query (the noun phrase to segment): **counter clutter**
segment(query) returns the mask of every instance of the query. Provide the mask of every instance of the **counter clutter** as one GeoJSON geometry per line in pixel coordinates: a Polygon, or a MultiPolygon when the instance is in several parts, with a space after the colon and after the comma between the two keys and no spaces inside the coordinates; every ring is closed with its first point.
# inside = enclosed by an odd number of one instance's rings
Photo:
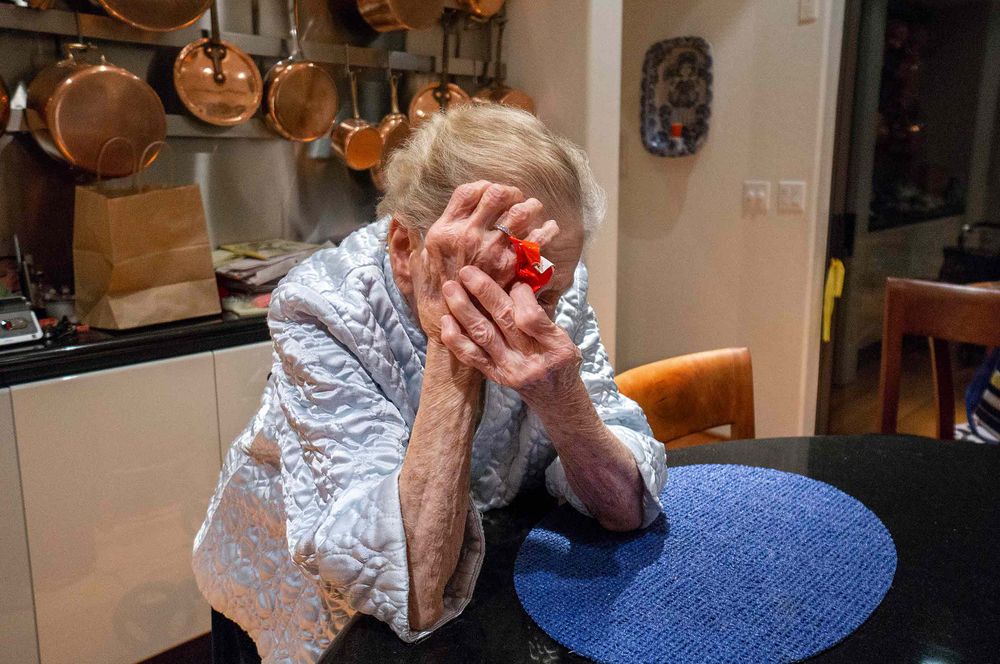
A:
{"type": "MultiPolygon", "coordinates": [[[[99,334],[95,329],[124,329],[216,315],[203,276],[197,277],[203,306],[178,306],[178,297],[188,302],[193,294],[168,296],[163,289],[196,282],[191,272],[166,263],[168,254],[203,246],[199,225],[213,228],[207,212],[188,205],[165,204],[157,219],[140,219],[151,208],[144,195],[177,200],[181,189],[138,183],[106,186],[100,180],[134,175],[158,161],[170,135],[167,109],[179,102],[196,121],[219,128],[217,138],[247,122],[269,127],[275,137],[302,143],[324,140],[349,170],[370,172],[372,187],[382,188],[385,160],[421,121],[454,103],[505,103],[534,111],[530,97],[505,85],[502,58],[503,0],[357,1],[356,12],[377,33],[442,26],[441,59],[417,57],[404,52],[317,41],[300,43],[300,26],[311,25],[317,7],[304,0],[287,0],[288,33],[277,52],[287,55],[262,76],[258,56],[276,53],[264,41],[255,4],[253,36],[222,32],[216,1],[137,3],[121,0],[100,0],[99,5],[108,15],[65,11],[61,2],[16,2],[20,7],[0,7],[0,28],[29,33],[76,36],[63,46],[63,58],[16,82],[13,98],[0,80],[0,131],[28,132],[48,156],[66,165],[77,186],[73,248],[76,291],[49,278],[36,256],[16,260],[17,284],[39,315],[50,345],[70,346],[99,334]],[[175,47],[181,40],[168,36],[198,22],[208,11],[210,30],[183,44],[173,61],[171,89],[163,89],[164,79],[149,74],[148,81],[111,61],[121,59],[119,44],[149,44],[175,47]],[[362,116],[357,85],[363,70],[384,69],[390,89],[391,111],[375,126],[362,116]],[[115,283],[121,283],[121,270],[130,270],[132,287],[113,304],[108,273],[88,268],[87,255],[96,253],[101,261],[120,255],[128,243],[130,259],[148,265],[140,273],[118,261],[115,283]],[[416,91],[406,113],[399,111],[399,80],[406,72],[438,71],[439,78],[416,91]],[[484,63],[458,59],[458,33],[470,30],[487,35],[484,63]],[[168,245],[152,227],[165,223],[177,229],[178,218],[190,219],[190,241],[168,245]],[[341,104],[333,65],[341,65],[351,93],[347,118],[336,123],[341,104]],[[464,90],[450,71],[456,64],[459,75],[473,74],[473,96],[464,90]],[[113,227],[118,247],[93,245],[102,232],[113,227]],[[122,233],[127,227],[145,238],[139,248],[122,233]],[[145,301],[137,316],[123,315],[121,307],[135,308],[136,297],[145,301]],[[135,230],[141,221],[151,222],[142,232],[135,230]],[[104,307],[104,315],[93,315],[94,306],[104,307]],[[88,195],[97,202],[80,207],[88,195]],[[493,74],[483,86],[479,77],[493,74]]],[[[263,316],[276,281],[319,245],[306,243],[281,255],[237,257],[223,249],[212,254],[219,298],[227,316],[263,316]]],[[[207,266],[207,250],[197,249],[197,264],[207,266]]]]}

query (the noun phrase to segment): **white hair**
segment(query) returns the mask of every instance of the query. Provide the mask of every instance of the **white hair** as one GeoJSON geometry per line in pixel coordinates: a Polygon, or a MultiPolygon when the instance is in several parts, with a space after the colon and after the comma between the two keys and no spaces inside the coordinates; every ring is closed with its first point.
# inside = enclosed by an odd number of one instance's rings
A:
{"type": "Polygon", "coordinates": [[[454,190],[461,184],[481,180],[517,187],[527,196],[537,198],[556,221],[569,217],[582,223],[586,242],[593,236],[603,219],[606,209],[606,195],[594,177],[585,151],[566,139],[553,133],[535,115],[495,103],[470,103],[436,114],[416,129],[405,143],[391,155],[385,170],[385,194],[378,206],[378,216],[391,216],[409,228],[425,232],[442,214],[454,190]]]}

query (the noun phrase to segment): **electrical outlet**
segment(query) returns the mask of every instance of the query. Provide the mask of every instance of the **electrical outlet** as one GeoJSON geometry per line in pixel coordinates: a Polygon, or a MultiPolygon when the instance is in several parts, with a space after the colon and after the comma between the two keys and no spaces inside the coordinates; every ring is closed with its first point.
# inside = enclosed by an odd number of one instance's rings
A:
{"type": "Polygon", "coordinates": [[[770,206],[770,182],[762,180],[746,180],[743,185],[743,214],[744,218],[751,218],[768,215],[770,206]]]}
{"type": "Polygon", "coordinates": [[[805,213],[806,197],[806,184],[804,181],[792,180],[781,180],[778,185],[778,198],[777,205],[779,214],[794,215],[800,215],[805,213]]]}

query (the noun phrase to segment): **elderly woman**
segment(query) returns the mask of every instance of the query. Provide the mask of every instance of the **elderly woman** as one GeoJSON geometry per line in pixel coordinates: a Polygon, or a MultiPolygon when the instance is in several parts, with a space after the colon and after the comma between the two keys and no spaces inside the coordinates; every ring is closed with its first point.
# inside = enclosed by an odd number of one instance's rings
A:
{"type": "Polygon", "coordinates": [[[368,613],[387,623],[404,641],[415,641],[459,614],[470,600],[485,551],[479,512],[507,505],[522,488],[544,480],[550,492],[613,531],[647,526],[661,511],[657,496],[666,478],[664,450],[653,438],[640,407],[618,393],[593,311],[586,302],[587,276],[580,254],[603,214],[603,196],[580,149],[553,134],[534,116],[492,104],[456,108],[425,123],[387,165],[387,192],[378,209],[383,218],[298,266],[274,291],[269,320],[275,350],[273,370],[257,414],[233,444],[195,545],[194,565],[199,586],[214,608],[248,631],[265,662],[314,662],[354,612],[368,613]],[[518,278],[518,258],[508,235],[537,243],[555,268],[550,281],[538,292],[518,278]]]}

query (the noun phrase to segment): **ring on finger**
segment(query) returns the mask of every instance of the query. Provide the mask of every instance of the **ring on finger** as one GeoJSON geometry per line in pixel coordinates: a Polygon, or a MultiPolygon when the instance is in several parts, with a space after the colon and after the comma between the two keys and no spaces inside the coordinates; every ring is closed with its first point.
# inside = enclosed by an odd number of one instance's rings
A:
{"type": "Polygon", "coordinates": [[[503,233],[508,237],[512,237],[512,231],[506,226],[502,224],[495,224],[495,228],[503,233]]]}

